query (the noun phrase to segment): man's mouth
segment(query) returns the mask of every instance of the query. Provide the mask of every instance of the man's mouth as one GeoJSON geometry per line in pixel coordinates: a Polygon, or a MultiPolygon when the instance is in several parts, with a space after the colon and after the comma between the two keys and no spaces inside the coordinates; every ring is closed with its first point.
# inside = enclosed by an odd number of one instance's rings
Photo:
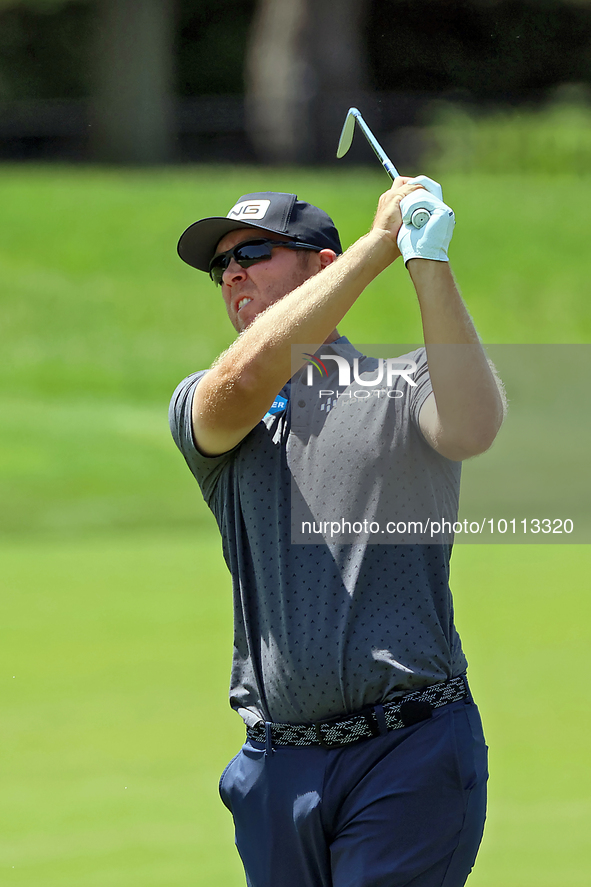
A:
{"type": "Polygon", "coordinates": [[[252,299],[247,297],[243,298],[238,301],[236,309],[238,311],[247,304],[252,301],[252,299]]]}

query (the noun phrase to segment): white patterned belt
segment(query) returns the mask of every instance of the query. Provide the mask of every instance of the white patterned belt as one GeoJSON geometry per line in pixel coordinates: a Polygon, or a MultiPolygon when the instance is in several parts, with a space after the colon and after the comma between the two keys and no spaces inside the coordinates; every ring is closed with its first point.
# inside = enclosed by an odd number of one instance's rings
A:
{"type": "Polygon", "coordinates": [[[266,728],[270,728],[270,738],[273,745],[311,746],[316,745],[331,749],[345,746],[423,721],[431,717],[433,710],[453,702],[471,699],[465,676],[461,675],[446,681],[433,684],[420,690],[406,694],[398,700],[375,706],[347,716],[326,720],[310,725],[300,725],[273,723],[267,725],[262,721],[247,729],[248,738],[259,743],[268,741],[266,728]]]}

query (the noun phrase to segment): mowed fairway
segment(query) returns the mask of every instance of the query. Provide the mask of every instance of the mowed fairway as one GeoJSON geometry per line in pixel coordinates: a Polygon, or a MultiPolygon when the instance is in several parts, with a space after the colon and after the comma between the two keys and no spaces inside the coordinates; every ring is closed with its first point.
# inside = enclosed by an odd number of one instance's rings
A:
{"type": "MultiPolygon", "coordinates": [[[[233,338],[218,295],[205,276],[186,268],[175,256],[176,238],[185,225],[208,213],[224,214],[241,193],[271,188],[295,191],[333,214],[347,244],[366,230],[386,178],[380,171],[223,169],[145,171],[0,168],[0,300],[3,318],[0,378],[0,576],[2,721],[0,881],[37,887],[232,887],[244,884],[228,814],[217,797],[218,775],[242,742],[241,723],[226,704],[232,643],[230,586],[214,524],[167,432],[166,411],[172,389],[183,376],[208,364],[233,338]]],[[[581,887],[590,883],[591,778],[589,765],[590,555],[589,546],[457,546],[452,561],[456,614],[491,749],[490,813],[482,852],[469,883],[474,887],[581,887]]],[[[588,342],[591,335],[587,241],[591,225],[591,182],[568,177],[451,176],[443,180],[445,196],[457,211],[458,226],[452,247],[453,265],[484,340],[492,342],[588,342]],[[575,202],[584,216],[575,229],[556,221],[575,202]]],[[[396,266],[371,287],[341,328],[356,342],[414,342],[421,336],[418,313],[403,269],[396,266]]],[[[560,459],[560,430],[549,423],[560,459]]]]}
{"type": "MultiPolygon", "coordinates": [[[[231,645],[229,583],[220,562],[219,542],[212,533],[174,535],[163,532],[66,542],[26,541],[3,546],[2,650],[3,742],[1,826],[3,883],[47,887],[163,887],[167,885],[218,885],[236,887],[244,882],[232,841],[230,818],[217,797],[218,775],[242,742],[242,728],[225,701],[231,645]]],[[[591,812],[589,768],[589,712],[587,692],[591,608],[587,595],[589,560],[587,548],[459,546],[454,553],[454,586],[458,622],[471,663],[471,682],[479,698],[491,751],[490,814],[481,856],[471,879],[472,887],[556,887],[585,887],[589,876],[588,839],[591,812]]]]}

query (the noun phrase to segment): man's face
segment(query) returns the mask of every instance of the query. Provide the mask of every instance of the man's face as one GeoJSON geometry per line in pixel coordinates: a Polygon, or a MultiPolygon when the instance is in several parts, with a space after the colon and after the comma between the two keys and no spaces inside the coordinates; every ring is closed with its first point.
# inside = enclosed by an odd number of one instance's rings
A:
{"type": "MultiPolygon", "coordinates": [[[[244,269],[232,258],[223,275],[221,289],[227,312],[231,322],[237,331],[241,332],[249,326],[257,315],[292,291],[320,269],[318,254],[312,251],[299,251],[278,248],[273,250],[270,260],[259,262],[244,269]]],[[[281,235],[255,228],[249,229],[243,228],[228,233],[219,242],[216,249],[216,254],[223,252],[243,242],[259,238],[276,240],[279,242],[290,239],[281,235]]]]}

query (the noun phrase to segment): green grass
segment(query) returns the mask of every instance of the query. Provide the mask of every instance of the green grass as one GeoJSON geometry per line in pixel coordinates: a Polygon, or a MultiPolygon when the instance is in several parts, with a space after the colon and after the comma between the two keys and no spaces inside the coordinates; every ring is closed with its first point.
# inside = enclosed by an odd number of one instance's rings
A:
{"type": "Polygon", "coordinates": [[[231,853],[232,825],[215,795],[219,774],[242,740],[242,728],[227,704],[228,663],[231,653],[231,601],[217,537],[107,536],[76,543],[18,542],[2,548],[2,651],[3,742],[1,826],[3,837],[0,864],[2,884],[52,885],[171,885],[239,883],[238,864],[231,853]]]}
{"type": "MultiPolygon", "coordinates": [[[[174,248],[180,231],[197,217],[210,212],[223,214],[241,192],[264,187],[294,189],[302,196],[325,207],[338,221],[346,245],[369,228],[378,194],[387,187],[388,179],[378,171],[327,171],[320,174],[295,170],[213,169],[164,170],[148,172],[6,168],[0,171],[2,218],[0,269],[4,323],[3,361],[0,389],[16,394],[96,396],[160,402],[189,367],[207,365],[232,338],[220,298],[205,275],[197,273],[179,261],[174,248]]],[[[447,176],[443,179],[445,195],[456,211],[458,224],[451,251],[454,267],[485,342],[587,342],[591,336],[591,309],[587,291],[590,266],[587,236],[591,223],[591,182],[567,175],[525,177],[507,175],[447,176]],[[571,222],[571,207],[576,207],[576,223],[571,222]]],[[[399,263],[371,286],[342,326],[359,341],[414,341],[420,333],[419,314],[403,268],[399,263]]]]}
{"type": "Polygon", "coordinates": [[[575,171],[579,177],[586,177],[591,167],[591,107],[587,91],[570,87],[559,92],[552,101],[541,107],[500,107],[493,111],[466,110],[460,106],[442,102],[431,108],[430,120],[426,130],[429,145],[425,165],[438,173],[448,174],[452,171],[464,173],[505,173],[509,170],[515,173],[554,176],[556,172],[575,171]]]}
{"type": "Polygon", "coordinates": [[[591,870],[588,835],[591,818],[591,771],[588,765],[588,738],[591,721],[585,684],[589,663],[591,605],[587,593],[590,560],[589,547],[462,546],[453,550],[452,577],[458,625],[470,664],[470,679],[482,712],[490,753],[490,812],[481,855],[469,884],[473,887],[493,887],[500,884],[518,887],[554,887],[558,884],[580,887],[588,883],[591,870]]]}
{"type": "MultiPolygon", "coordinates": [[[[218,291],[175,257],[176,238],[185,225],[210,212],[223,214],[241,193],[270,188],[293,190],[330,211],[348,244],[369,227],[377,196],[389,183],[381,171],[202,168],[141,171],[92,169],[0,167],[0,299],[3,319],[0,376],[0,594],[2,640],[2,882],[33,887],[180,887],[211,884],[234,887],[244,882],[232,844],[230,819],[217,797],[217,778],[242,739],[241,723],[226,705],[231,647],[229,583],[213,521],[168,433],[165,409],[179,379],[210,362],[233,338],[218,291]]],[[[587,675],[589,668],[589,546],[457,546],[452,563],[457,615],[491,744],[491,806],[485,844],[470,883],[475,887],[583,887],[591,872],[585,849],[591,818],[589,809],[587,675]]],[[[455,270],[485,342],[589,342],[591,314],[588,295],[591,182],[567,175],[445,174],[443,191],[459,217],[451,253],[455,270]],[[568,222],[568,208],[576,207],[580,223],[568,222]]],[[[415,341],[421,336],[418,312],[402,267],[393,268],[371,287],[341,327],[356,342],[415,341]]],[[[546,433],[561,458],[560,429],[550,414],[546,433]]]]}
{"type": "MultiPolygon", "coordinates": [[[[291,189],[325,206],[338,221],[347,244],[369,227],[376,198],[388,181],[380,171],[312,171],[220,168],[144,171],[0,168],[2,235],[0,239],[0,288],[3,318],[0,376],[0,493],[5,504],[0,521],[0,532],[75,532],[112,527],[160,527],[208,520],[167,433],[165,407],[177,382],[191,371],[208,365],[233,337],[219,295],[206,276],[192,270],[175,257],[177,234],[200,214],[224,212],[242,192],[266,187],[291,189]]],[[[591,260],[586,241],[591,225],[591,180],[451,175],[444,178],[445,191],[459,218],[452,249],[454,267],[483,339],[490,342],[587,342],[591,337],[591,301],[588,297],[591,260]],[[579,227],[557,223],[569,205],[577,205],[583,218],[579,227]]],[[[364,294],[341,327],[356,342],[417,341],[421,334],[419,312],[403,268],[399,264],[385,274],[364,294]]]]}
{"type": "MultiPolygon", "coordinates": [[[[226,698],[231,642],[229,580],[222,565],[217,535],[163,533],[106,535],[80,541],[17,541],[1,546],[3,583],[9,593],[2,596],[3,802],[1,809],[3,883],[34,887],[178,887],[213,884],[236,887],[244,882],[232,843],[230,818],[217,797],[218,776],[241,742],[240,720],[228,709],[226,698]]],[[[588,881],[588,833],[591,811],[588,736],[591,727],[587,697],[591,612],[588,596],[589,548],[461,546],[453,554],[453,579],[458,623],[471,664],[471,683],[481,706],[491,753],[491,798],[489,820],[481,856],[471,880],[472,887],[583,887],[588,881]]]]}

